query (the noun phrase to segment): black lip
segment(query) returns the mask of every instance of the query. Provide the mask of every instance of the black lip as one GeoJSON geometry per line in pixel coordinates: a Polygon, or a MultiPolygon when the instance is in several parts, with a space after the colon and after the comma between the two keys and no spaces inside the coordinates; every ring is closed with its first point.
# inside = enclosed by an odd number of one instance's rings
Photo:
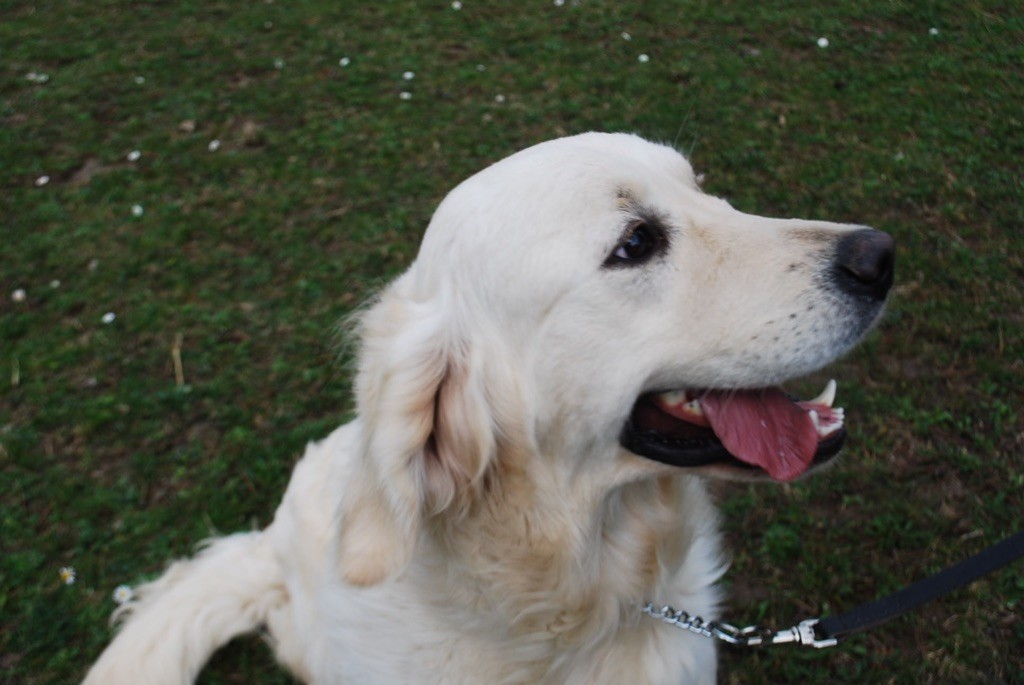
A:
{"type": "MultiPolygon", "coordinates": [[[[728,452],[719,440],[711,435],[698,437],[676,437],[668,436],[652,430],[641,430],[634,426],[633,421],[628,421],[620,436],[620,444],[635,455],[680,468],[690,468],[718,464],[750,470],[761,470],[757,467],[743,462],[728,452]]],[[[844,443],[847,435],[846,428],[841,428],[835,433],[820,441],[812,465],[817,466],[828,462],[838,454],[844,443]]]]}

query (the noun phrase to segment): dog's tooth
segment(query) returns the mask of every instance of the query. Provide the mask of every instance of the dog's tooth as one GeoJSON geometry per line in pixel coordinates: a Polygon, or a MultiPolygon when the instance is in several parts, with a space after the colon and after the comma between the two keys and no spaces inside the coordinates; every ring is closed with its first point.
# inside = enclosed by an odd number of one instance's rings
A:
{"type": "Polygon", "coordinates": [[[833,409],[824,417],[817,411],[812,409],[807,412],[819,437],[825,438],[833,434],[844,426],[843,413],[842,409],[833,409]]]}
{"type": "Polygon", "coordinates": [[[835,398],[837,385],[834,379],[830,379],[821,394],[807,403],[810,404],[822,404],[832,408],[835,398]]]}
{"type": "Polygon", "coordinates": [[[829,425],[822,425],[822,421],[820,416],[816,410],[809,410],[808,414],[818,435],[823,438],[828,436],[835,428],[835,426],[829,425]]]}
{"type": "Polygon", "coordinates": [[[686,399],[686,391],[677,390],[675,391],[669,391],[661,393],[658,396],[659,400],[667,406],[673,406],[683,404],[686,399]]]}
{"type": "Polygon", "coordinates": [[[696,415],[703,416],[703,412],[700,400],[695,398],[696,399],[691,400],[684,405],[687,409],[689,411],[696,415]]]}

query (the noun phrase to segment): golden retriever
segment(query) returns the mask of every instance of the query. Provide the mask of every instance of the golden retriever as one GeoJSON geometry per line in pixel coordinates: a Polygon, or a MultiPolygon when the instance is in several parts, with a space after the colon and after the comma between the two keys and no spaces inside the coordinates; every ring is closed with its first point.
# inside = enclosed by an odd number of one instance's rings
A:
{"type": "Polygon", "coordinates": [[[194,679],[212,652],[238,634],[266,627],[279,661],[306,682],[361,685],[431,683],[674,684],[715,682],[717,652],[711,642],[641,615],[645,599],[715,618],[722,561],[713,505],[704,489],[707,477],[795,479],[837,454],[845,434],[841,410],[832,406],[834,384],[807,403],[790,399],[777,385],[818,368],[848,351],[879,317],[893,278],[893,241],[887,234],[860,226],[752,216],[702,192],[688,161],[673,149],[631,135],[589,133],[543,143],[513,155],[463,182],[438,206],[414,264],[361,316],[355,419],[307,448],[269,528],[213,540],[193,559],[173,564],[161,578],[139,589],[123,627],[85,679],[91,684],[186,683],[194,679]]]}

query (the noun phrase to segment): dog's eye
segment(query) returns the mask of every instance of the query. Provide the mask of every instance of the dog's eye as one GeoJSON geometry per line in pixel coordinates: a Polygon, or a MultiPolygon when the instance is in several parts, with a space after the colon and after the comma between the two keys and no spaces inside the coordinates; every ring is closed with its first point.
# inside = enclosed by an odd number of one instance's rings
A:
{"type": "Polygon", "coordinates": [[[646,222],[639,221],[632,225],[624,240],[618,245],[607,261],[605,265],[628,265],[642,263],[655,253],[662,243],[660,233],[646,222]]]}

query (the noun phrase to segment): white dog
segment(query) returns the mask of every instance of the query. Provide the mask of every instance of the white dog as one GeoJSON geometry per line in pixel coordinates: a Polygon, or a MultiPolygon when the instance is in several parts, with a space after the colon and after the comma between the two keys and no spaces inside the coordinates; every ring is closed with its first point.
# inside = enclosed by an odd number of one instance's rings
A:
{"type": "Polygon", "coordinates": [[[845,435],[832,384],[814,401],[795,403],[777,385],[818,368],[848,351],[878,318],[892,281],[893,241],[888,235],[864,227],[750,216],[701,191],[689,163],[672,149],[630,135],[590,133],[540,144],[507,158],[462,183],[439,205],[415,262],[363,316],[356,395],[358,418],[308,448],[268,529],[220,538],[139,590],[123,628],[86,677],[87,684],[185,683],[193,680],[212,652],[238,634],[266,627],[279,660],[306,682],[358,685],[428,683],[674,684],[715,682],[716,652],[711,642],[641,615],[645,599],[713,619],[718,599],[715,583],[723,568],[713,510],[702,481],[708,477],[793,479],[836,454],[845,435]]]}

